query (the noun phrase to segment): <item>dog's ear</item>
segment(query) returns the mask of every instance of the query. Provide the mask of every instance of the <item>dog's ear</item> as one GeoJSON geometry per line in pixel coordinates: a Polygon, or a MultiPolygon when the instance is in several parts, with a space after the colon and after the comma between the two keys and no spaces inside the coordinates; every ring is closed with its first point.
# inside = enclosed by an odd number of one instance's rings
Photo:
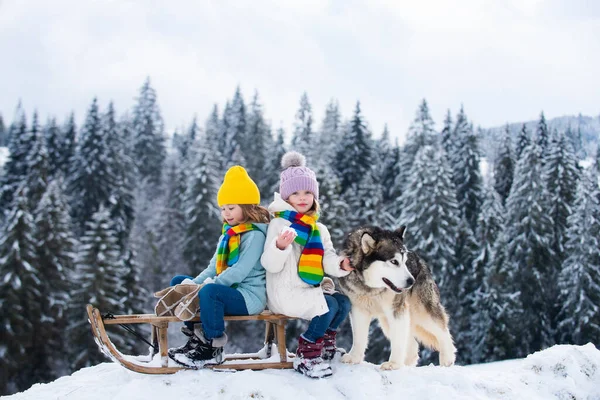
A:
{"type": "Polygon", "coordinates": [[[375,247],[376,243],[374,238],[370,235],[368,233],[364,233],[361,238],[361,248],[364,254],[369,254],[373,249],[374,251],[375,247]]]}
{"type": "Polygon", "coordinates": [[[406,226],[402,226],[395,230],[396,235],[399,236],[402,241],[404,241],[404,237],[406,229],[406,226]]]}

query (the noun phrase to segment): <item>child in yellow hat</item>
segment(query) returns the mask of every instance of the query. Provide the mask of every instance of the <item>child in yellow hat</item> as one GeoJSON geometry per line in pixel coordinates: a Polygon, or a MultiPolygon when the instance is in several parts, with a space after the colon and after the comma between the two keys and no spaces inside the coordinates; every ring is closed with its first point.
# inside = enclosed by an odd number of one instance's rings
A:
{"type": "Polygon", "coordinates": [[[174,277],[171,281],[171,286],[182,283],[199,284],[203,285],[199,292],[200,315],[201,323],[194,326],[188,324],[181,330],[189,338],[186,344],[180,347],[169,349],[168,356],[181,365],[197,368],[210,364],[219,364],[223,362],[223,347],[228,340],[224,330],[224,315],[251,315],[261,313],[266,305],[266,288],[265,271],[260,260],[264,246],[269,218],[269,211],[260,205],[260,193],[257,186],[242,166],[234,166],[229,169],[218,192],[217,199],[223,221],[222,234],[219,239],[217,249],[206,269],[195,278],[181,275],[174,277]]]}

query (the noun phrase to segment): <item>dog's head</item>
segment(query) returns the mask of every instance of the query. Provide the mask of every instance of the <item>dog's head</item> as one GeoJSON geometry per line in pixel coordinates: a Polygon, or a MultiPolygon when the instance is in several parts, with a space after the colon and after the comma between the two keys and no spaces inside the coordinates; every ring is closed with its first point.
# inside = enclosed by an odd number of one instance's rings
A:
{"type": "Polygon", "coordinates": [[[404,237],[405,227],[403,226],[394,231],[387,230],[376,227],[363,227],[349,234],[344,245],[344,253],[351,259],[351,264],[355,269],[355,273],[362,277],[364,284],[372,288],[387,288],[397,293],[410,288],[416,280],[407,268],[408,251],[404,244],[404,237]]]}

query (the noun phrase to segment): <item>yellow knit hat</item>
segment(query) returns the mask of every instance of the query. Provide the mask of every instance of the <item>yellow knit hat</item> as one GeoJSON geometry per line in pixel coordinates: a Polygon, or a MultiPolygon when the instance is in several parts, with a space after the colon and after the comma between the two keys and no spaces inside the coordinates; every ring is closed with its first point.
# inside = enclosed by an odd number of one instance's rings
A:
{"type": "Polygon", "coordinates": [[[226,204],[260,204],[260,193],[258,188],[254,181],[249,176],[246,170],[240,166],[233,166],[226,172],[223,183],[219,189],[217,196],[218,206],[220,207],[226,204]]]}

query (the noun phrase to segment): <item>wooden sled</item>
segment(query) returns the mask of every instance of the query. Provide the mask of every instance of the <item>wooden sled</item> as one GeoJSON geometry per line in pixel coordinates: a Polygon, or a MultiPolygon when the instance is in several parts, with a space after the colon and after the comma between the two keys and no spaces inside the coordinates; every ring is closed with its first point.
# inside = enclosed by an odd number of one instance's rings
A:
{"type": "MultiPolygon", "coordinates": [[[[153,314],[119,315],[103,318],[98,309],[89,304],[86,307],[94,339],[101,352],[127,369],[140,373],[151,374],[172,374],[178,371],[192,369],[181,366],[170,360],[167,354],[168,348],[167,330],[169,322],[182,322],[175,317],[159,317],[153,314]],[[153,327],[152,342],[158,349],[159,356],[155,357],[151,354],[144,360],[142,356],[130,356],[122,354],[111,341],[105,329],[105,325],[123,324],[144,324],[149,322],[153,327]]],[[[210,368],[216,370],[241,370],[284,369],[293,368],[293,355],[288,354],[285,343],[285,328],[287,320],[293,318],[263,310],[262,314],[247,316],[226,316],[225,321],[232,321],[263,320],[266,324],[265,337],[265,345],[259,353],[250,355],[246,354],[224,355],[224,363],[217,365],[206,365],[204,369],[210,368]],[[277,345],[277,354],[270,354],[275,341],[277,345]]],[[[193,321],[199,321],[196,317],[193,321]]]]}

